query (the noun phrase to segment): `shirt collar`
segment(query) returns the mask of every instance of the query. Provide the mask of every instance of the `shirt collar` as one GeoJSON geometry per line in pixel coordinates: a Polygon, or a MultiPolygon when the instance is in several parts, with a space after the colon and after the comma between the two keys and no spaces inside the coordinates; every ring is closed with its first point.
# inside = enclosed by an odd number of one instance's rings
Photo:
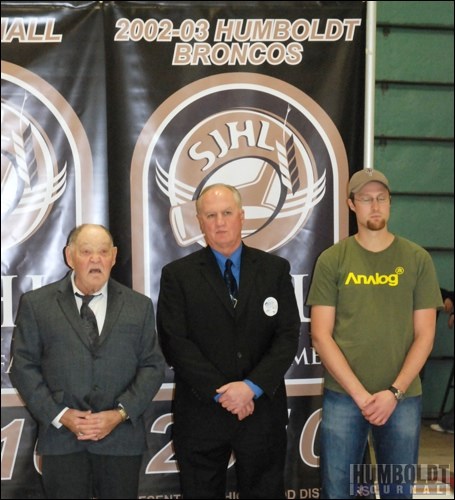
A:
{"type": "MultiPolygon", "coordinates": [[[[75,273],[76,272],[72,271],[71,276],[71,281],[74,295],[75,294],[77,293],[83,296],[84,295],[78,287],[76,286],[75,281],[75,273]]],[[[95,297],[97,297],[101,295],[106,297],[107,295],[107,290],[108,282],[106,282],[100,290],[95,294],[94,293],[95,297]]]]}
{"type": "Polygon", "coordinates": [[[232,261],[234,268],[240,270],[241,257],[243,245],[241,243],[238,248],[228,257],[225,256],[212,248],[211,249],[215,256],[217,262],[220,268],[224,270],[226,262],[228,258],[232,261]]]}

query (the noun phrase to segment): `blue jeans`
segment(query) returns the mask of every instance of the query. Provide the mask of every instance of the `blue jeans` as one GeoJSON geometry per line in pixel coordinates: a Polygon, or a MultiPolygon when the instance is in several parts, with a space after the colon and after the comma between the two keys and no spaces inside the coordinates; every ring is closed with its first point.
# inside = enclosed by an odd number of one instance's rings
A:
{"type": "MultiPolygon", "coordinates": [[[[329,499],[341,499],[356,498],[356,493],[352,488],[358,467],[353,469],[352,464],[363,464],[369,431],[371,428],[377,464],[417,464],[418,458],[421,412],[421,396],[406,398],[400,402],[386,424],[382,426],[371,425],[363,416],[350,396],[325,389],[323,399],[323,406],[321,426],[321,452],[322,498],[329,499]]],[[[390,470],[403,470],[404,468],[383,467],[387,474],[373,476],[386,482],[379,482],[381,498],[412,499],[413,478],[405,474],[397,480],[393,480],[396,475],[386,476],[390,470]],[[388,482],[392,477],[392,485],[388,482]]]]}

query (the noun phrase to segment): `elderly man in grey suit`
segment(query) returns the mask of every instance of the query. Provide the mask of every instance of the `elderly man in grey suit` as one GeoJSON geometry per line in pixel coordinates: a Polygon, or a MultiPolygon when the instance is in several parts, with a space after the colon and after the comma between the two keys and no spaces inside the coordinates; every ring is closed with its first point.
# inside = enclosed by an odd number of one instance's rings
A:
{"type": "Polygon", "coordinates": [[[146,439],[142,415],[161,385],[164,375],[164,360],[156,338],[153,306],[150,299],[124,286],[109,277],[116,260],[117,249],[108,230],[101,225],[85,224],[71,231],[65,251],[66,262],[72,270],[64,279],[23,295],[19,306],[12,343],[12,360],[11,379],[39,426],[37,452],[42,455],[42,476],[46,497],[73,499],[104,498],[137,499],[140,467],[146,439]]]}
{"type": "Polygon", "coordinates": [[[288,260],[247,246],[240,240],[244,214],[239,191],[231,186],[216,184],[204,189],[196,202],[197,216],[208,246],[163,267],[157,311],[158,332],[165,357],[175,371],[175,385],[173,439],[176,456],[179,466],[183,497],[207,499],[225,498],[227,468],[232,450],[235,454],[238,492],[241,498],[285,498],[284,475],[286,448],[287,403],[284,376],[297,352],[300,321],[288,260]]]}

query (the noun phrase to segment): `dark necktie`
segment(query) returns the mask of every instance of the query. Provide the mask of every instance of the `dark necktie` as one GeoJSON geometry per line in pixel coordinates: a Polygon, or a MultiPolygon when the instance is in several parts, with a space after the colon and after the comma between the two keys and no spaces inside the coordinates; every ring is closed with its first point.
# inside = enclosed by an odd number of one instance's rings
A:
{"type": "Polygon", "coordinates": [[[234,307],[237,305],[238,289],[236,280],[232,272],[231,268],[233,263],[230,259],[227,259],[225,264],[224,279],[228,289],[230,295],[231,301],[234,307]]]}
{"type": "Polygon", "coordinates": [[[80,315],[82,319],[89,338],[91,343],[93,347],[97,346],[99,339],[99,333],[96,318],[93,310],[89,307],[89,303],[96,295],[85,295],[83,296],[77,293],[76,295],[82,299],[82,305],[80,311],[80,315]]]}

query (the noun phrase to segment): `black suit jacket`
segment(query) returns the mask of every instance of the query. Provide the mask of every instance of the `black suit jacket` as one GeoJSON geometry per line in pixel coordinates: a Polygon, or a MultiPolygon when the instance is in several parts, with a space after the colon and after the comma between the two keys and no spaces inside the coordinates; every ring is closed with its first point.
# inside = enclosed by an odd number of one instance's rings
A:
{"type": "Polygon", "coordinates": [[[157,311],[157,328],[164,355],[175,371],[174,434],[205,435],[209,432],[219,432],[238,420],[236,416],[229,413],[213,400],[217,388],[229,382],[249,379],[264,390],[264,394],[255,401],[255,419],[268,426],[272,422],[284,425],[287,421],[287,409],[284,376],[292,362],[298,347],[300,320],[288,260],[243,245],[238,302],[236,309],[232,306],[224,280],[212,251],[207,247],[163,267],[157,311]],[[266,315],[264,304],[267,298],[275,299],[278,306],[276,314],[266,315]]]}
{"type": "Polygon", "coordinates": [[[159,388],[164,378],[164,360],[156,338],[153,307],[150,299],[110,279],[108,285],[108,299],[105,323],[102,330],[98,349],[92,350],[80,318],[71,283],[70,273],[64,279],[23,295],[19,307],[12,342],[12,357],[11,380],[39,425],[38,452],[42,454],[64,454],[77,452],[86,449],[93,453],[116,455],[139,455],[146,447],[145,431],[141,416],[159,388]],[[58,430],[51,422],[65,407],[96,412],[116,408],[120,402],[125,408],[130,418],[101,441],[78,441],[72,432],[63,426],[58,430]]]}

